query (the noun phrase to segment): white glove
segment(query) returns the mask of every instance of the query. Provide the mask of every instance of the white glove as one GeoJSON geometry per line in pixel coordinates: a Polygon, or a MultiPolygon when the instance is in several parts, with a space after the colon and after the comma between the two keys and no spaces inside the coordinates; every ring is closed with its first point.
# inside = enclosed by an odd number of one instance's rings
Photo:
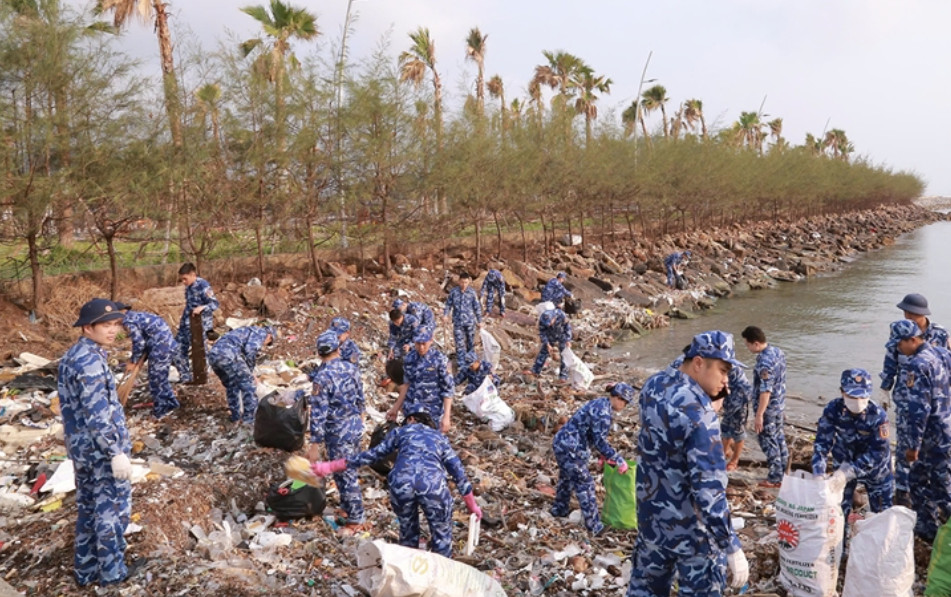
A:
{"type": "Polygon", "coordinates": [[[739,550],[727,555],[727,563],[732,576],[731,586],[738,589],[743,587],[747,582],[749,578],[749,565],[746,557],[741,548],[739,550]]]}
{"type": "Polygon", "coordinates": [[[853,467],[847,464],[843,464],[831,475],[830,480],[832,486],[838,490],[845,487],[849,481],[855,478],[853,467]]]}
{"type": "Polygon", "coordinates": [[[888,410],[890,405],[891,399],[891,391],[883,389],[878,389],[878,396],[879,402],[883,410],[888,410]]]}
{"type": "Polygon", "coordinates": [[[132,466],[128,457],[123,452],[112,457],[111,462],[112,473],[115,478],[119,480],[131,480],[132,466]]]}

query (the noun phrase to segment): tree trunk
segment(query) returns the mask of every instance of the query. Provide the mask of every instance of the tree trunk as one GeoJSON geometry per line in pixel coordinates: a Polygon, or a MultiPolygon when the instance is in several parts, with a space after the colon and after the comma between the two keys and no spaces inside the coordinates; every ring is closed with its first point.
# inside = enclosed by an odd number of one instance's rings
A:
{"type": "Polygon", "coordinates": [[[256,243],[257,257],[258,275],[263,284],[264,276],[263,247],[262,234],[262,224],[260,219],[255,223],[254,230],[256,243]]]}
{"type": "Polygon", "coordinates": [[[501,260],[502,252],[502,234],[499,220],[499,216],[498,211],[494,211],[493,215],[496,227],[497,237],[497,245],[496,258],[501,260]]]}
{"type": "Polygon", "coordinates": [[[39,258],[39,250],[37,240],[37,233],[31,232],[27,234],[28,251],[32,280],[32,304],[34,313],[38,318],[42,315],[44,298],[42,294],[42,269],[39,258]]]}
{"type": "Polygon", "coordinates": [[[168,24],[168,16],[166,10],[166,4],[161,0],[153,0],[152,4],[155,12],[155,26],[160,48],[162,74],[166,109],[169,120],[169,124],[174,146],[178,150],[182,145],[182,137],[177,80],[175,77],[172,46],[168,24]]]}
{"type": "Polygon", "coordinates": [[[117,257],[115,247],[115,243],[114,234],[104,234],[103,237],[106,243],[108,256],[109,260],[111,280],[110,283],[110,300],[115,301],[117,300],[118,292],[118,272],[117,257]]]}
{"type": "Polygon", "coordinates": [[[312,267],[315,278],[318,282],[322,281],[322,275],[319,264],[319,260],[317,256],[316,245],[316,241],[314,237],[312,221],[308,217],[305,223],[307,230],[306,236],[308,243],[309,252],[312,267]]]}
{"type": "Polygon", "coordinates": [[[527,240],[525,231],[524,222],[519,212],[516,211],[515,214],[519,224],[521,236],[522,246],[522,253],[523,261],[528,261],[528,257],[527,240]]]}
{"type": "Polygon", "coordinates": [[[583,250],[586,246],[586,243],[584,223],[584,214],[583,209],[580,214],[580,223],[581,247],[583,250]]]}
{"type": "Polygon", "coordinates": [[[475,260],[476,264],[481,263],[481,219],[478,215],[475,219],[476,250],[475,260]]]}

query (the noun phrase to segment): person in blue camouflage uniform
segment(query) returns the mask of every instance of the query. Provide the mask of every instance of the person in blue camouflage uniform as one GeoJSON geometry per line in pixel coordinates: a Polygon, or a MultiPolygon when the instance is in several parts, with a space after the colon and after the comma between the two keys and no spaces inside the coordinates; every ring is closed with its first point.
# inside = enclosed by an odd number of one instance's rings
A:
{"type": "Polygon", "coordinates": [[[552,445],[559,471],[555,499],[549,513],[556,517],[567,517],[570,512],[570,499],[573,491],[577,496],[586,528],[595,535],[600,535],[604,528],[600,518],[595,492],[595,485],[589,470],[590,453],[588,447],[595,447],[605,459],[614,463],[619,473],[624,474],[629,470],[627,463],[607,440],[613,420],[613,413],[622,411],[635,397],[634,389],[628,383],[620,382],[606,389],[611,397],[599,397],[584,404],[555,435],[552,445]]]}
{"type": "Polygon", "coordinates": [[[545,311],[539,318],[538,327],[541,344],[540,350],[529,373],[536,376],[540,374],[554,347],[558,347],[560,363],[559,370],[559,380],[564,381],[568,379],[568,370],[564,362],[563,350],[571,346],[572,336],[572,329],[565,312],[557,308],[545,311]]]}
{"type": "Polygon", "coordinates": [[[350,336],[351,325],[348,319],[341,317],[336,317],[331,320],[330,329],[336,333],[340,342],[339,353],[340,358],[355,365],[359,366],[362,353],[350,336]]]}
{"type": "Polygon", "coordinates": [[[632,558],[633,566],[627,597],[669,597],[675,574],[679,575],[679,595],[718,597],[724,593],[727,566],[732,574],[732,586],[739,588],[747,582],[749,572],[748,563],[731,525],[729,504],[726,495],[727,478],[718,420],[710,399],[726,390],[730,367],[744,367],[735,357],[732,335],[721,331],[708,331],[695,336],[685,352],[685,360],[679,368],[669,367],[648,378],[639,396],[640,420],[638,439],[639,458],[636,479],[638,531],[632,558]]]}
{"type": "Polygon", "coordinates": [[[420,509],[428,521],[430,533],[429,550],[446,557],[452,556],[452,518],[453,502],[447,482],[447,474],[451,476],[469,511],[481,519],[482,514],[460,460],[445,436],[435,430],[433,421],[429,414],[422,412],[409,412],[403,425],[389,432],[380,444],[359,454],[329,462],[317,462],[312,465],[313,472],[320,476],[369,465],[396,451],[396,461],[387,478],[391,505],[399,520],[399,545],[418,549],[420,538],[420,509]]]}
{"type": "Polygon", "coordinates": [[[129,310],[124,316],[123,325],[132,342],[132,351],[129,368],[144,359],[148,359],[148,379],[149,389],[153,399],[153,416],[161,418],[180,406],[169,380],[169,370],[176,347],[176,342],[167,323],[160,316],[150,313],[129,310]]]}
{"type": "MultiPolygon", "coordinates": [[[[307,457],[313,462],[319,459],[319,444],[325,444],[328,459],[335,460],[352,456],[360,452],[360,443],[364,429],[363,419],[365,404],[363,385],[357,366],[341,358],[339,340],[335,331],[330,330],[321,334],[317,341],[317,351],[324,366],[310,375],[313,386],[310,402],[310,444],[307,457]]],[[[363,524],[365,517],[361,492],[356,469],[334,473],[334,480],[340,495],[340,506],[346,514],[346,525],[351,526],[363,524]]]]}
{"type": "Polygon", "coordinates": [[[412,348],[413,338],[420,327],[418,319],[413,315],[405,313],[397,308],[393,308],[389,314],[389,337],[387,342],[389,359],[398,359],[403,358],[408,351],[412,348]]]}
{"type": "MultiPolygon", "coordinates": [[[[902,320],[891,324],[892,337],[897,340],[898,349],[906,359],[899,359],[899,368],[893,395],[896,406],[898,440],[896,448],[896,471],[902,472],[898,465],[908,463],[907,481],[911,504],[917,515],[915,535],[929,542],[933,541],[940,519],[946,519],[951,512],[951,464],[947,455],[951,449],[951,401],[948,366],[951,362],[951,357],[945,349],[931,346],[924,339],[922,330],[912,320],[902,320]]],[[[909,496],[900,492],[903,479],[897,474],[895,503],[905,502],[909,496]]]]}
{"type": "Polygon", "coordinates": [[[565,272],[559,272],[556,276],[548,281],[541,291],[541,302],[550,302],[557,306],[562,304],[566,297],[573,297],[572,293],[566,289],[563,283],[566,278],[565,272]]]}
{"type": "Polygon", "coordinates": [[[470,288],[471,277],[466,271],[459,275],[459,285],[450,292],[445,304],[443,316],[447,321],[452,314],[453,332],[457,365],[462,368],[462,359],[466,353],[475,349],[475,335],[477,327],[482,327],[482,308],[479,300],[474,290],[470,288]]]}
{"type": "Polygon", "coordinates": [[[477,390],[482,384],[486,377],[490,376],[492,382],[498,389],[502,383],[500,377],[493,372],[492,364],[488,361],[479,359],[476,353],[473,350],[465,355],[463,361],[463,367],[460,368],[453,380],[456,386],[463,383],[467,383],[466,387],[463,393],[467,395],[477,390]]]}
{"type": "Polygon", "coordinates": [[[131,444],[123,410],[118,400],[115,379],[109,368],[105,348],[112,345],[121,328],[123,305],[104,299],[93,299],[82,306],[74,327],[82,327],[82,335],[60,360],[57,383],[67,455],[74,463],[77,511],[75,534],[74,574],[79,586],[85,586],[97,582],[102,586],[122,582],[128,575],[124,554],[126,547],[124,533],[130,519],[131,507],[131,463],[129,459],[131,444]]]}
{"type": "MultiPolygon", "coordinates": [[[[750,398],[752,387],[743,369],[739,367],[732,367],[729,373],[727,390],[711,399],[713,406],[719,417],[724,453],[727,460],[726,470],[731,471],[737,469],[745,441],[745,430],[748,418],[750,398]]],[[[685,358],[682,353],[669,366],[676,369],[683,365],[685,358]]],[[[685,347],[684,352],[689,348],[685,347]]]]}
{"type": "Polygon", "coordinates": [[[731,471],[737,469],[745,441],[749,409],[753,389],[743,369],[739,367],[733,367],[729,373],[728,392],[724,398],[722,408],[719,413],[721,430],[725,454],[727,459],[726,470],[731,471]]]}
{"type": "Polygon", "coordinates": [[[817,425],[812,462],[813,475],[825,476],[830,464],[836,474],[846,480],[842,504],[843,515],[847,520],[851,511],[854,492],[857,483],[862,483],[867,490],[869,507],[873,513],[881,512],[892,506],[894,487],[889,440],[889,424],[886,412],[870,400],[873,386],[870,374],[864,369],[855,368],[843,371],[840,380],[841,397],[833,400],[826,405],[817,425]]]}
{"type": "Polygon", "coordinates": [[[433,340],[432,331],[427,328],[421,328],[414,339],[415,349],[409,352],[404,360],[404,384],[399,387],[399,395],[396,402],[386,415],[389,420],[396,421],[401,408],[405,415],[412,412],[426,411],[434,420],[439,422],[439,429],[445,434],[450,428],[452,400],[454,392],[453,378],[449,371],[448,359],[437,349],[432,346],[433,340]]]}
{"type": "MultiPolygon", "coordinates": [[[[947,349],[949,345],[949,334],[945,328],[930,321],[928,317],[931,313],[927,300],[923,295],[914,293],[906,295],[896,306],[903,311],[905,319],[913,321],[922,329],[924,340],[931,345],[947,349]]],[[[900,354],[897,348],[897,343],[890,338],[885,347],[885,354],[882,373],[880,373],[881,383],[880,387],[887,392],[893,388],[899,365],[900,354]]]]}
{"type": "Polygon", "coordinates": [[[501,271],[494,269],[489,269],[480,288],[479,297],[480,305],[485,297],[485,313],[487,316],[491,313],[497,295],[500,317],[504,317],[505,311],[505,306],[504,302],[506,289],[504,279],[501,271]]]}
{"type": "Polygon", "coordinates": [[[191,339],[190,321],[192,313],[201,313],[204,336],[213,330],[213,312],[218,309],[220,305],[210,284],[204,279],[197,276],[197,271],[193,263],[184,263],[179,270],[179,281],[186,286],[185,291],[186,304],[181,317],[176,338],[179,350],[174,359],[174,363],[179,371],[181,383],[187,383],[192,381],[192,376],[190,359],[191,339]]]}
{"type": "Polygon", "coordinates": [[[674,252],[667,255],[664,259],[664,263],[666,275],[666,280],[667,286],[672,287],[676,286],[677,268],[691,256],[691,251],[684,251],[682,252],[674,252]]]}
{"type": "Polygon", "coordinates": [[[273,344],[276,338],[276,331],[271,326],[249,326],[235,329],[224,334],[213,346],[208,355],[208,362],[225,387],[231,422],[242,421],[249,424],[253,423],[257,406],[256,389],[256,379],[253,373],[258,353],[264,346],[273,344]]]}
{"type": "Polygon", "coordinates": [[[759,484],[763,488],[779,488],[789,461],[789,454],[784,431],[786,360],[782,350],[767,343],[765,333],[757,326],[748,326],[741,334],[751,352],[757,355],[753,376],[752,399],[756,405],[755,414],[755,429],[758,435],[758,442],[767,459],[769,469],[767,478],[759,484]]]}
{"type": "Polygon", "coordinates": [[[417,320],[419,325],[435,330],[436,324],[435,316],[431,308],[424,303],[415,301],[411,302],[397,298],[393,301],[392,308],[414,316],[417,320]]]}

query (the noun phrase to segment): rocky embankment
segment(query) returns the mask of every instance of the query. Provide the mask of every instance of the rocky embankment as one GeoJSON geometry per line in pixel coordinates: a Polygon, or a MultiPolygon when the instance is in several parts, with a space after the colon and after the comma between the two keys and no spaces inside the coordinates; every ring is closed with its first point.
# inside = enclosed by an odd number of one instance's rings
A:
{"type": "MultiPolygon", "coordinates": [[[[622,595],[630,569],[628,557],[635,533],[610,530],[599,538],[589,537],[576,510],[566,523],[547,514],[558,473],[550,450],[552,434],[567,417],[611,380],[639,381],[624,359],[607,356],[599,349],[707,307],[741,289],[764,288],[839,268],[862,253],[887,245],[899,235],[943,216],[917,207],[885,207],[871,211],[786,222],[760,223],[667,237],[656,241],[627,241],[608,248],[571,246],[534,247],[531,264],[514,258],[476,265],[468,248],[439,255],[395,255],[398,272],[387,279],[373,262],[327,262],[320,282],[303,279],[306,265],[281,271],[265,286],[247,282],[239,267],[211,264],[203,273],[219,291],[224,316],[251,320],[263,314],[280,321],[285,332],[257,372],[263,383],[277,387],[308,387],[303,372],[314,364],[313,343],[332,317],[342,314],[353,321],[353,336],[365,354],[361,365],[368,404],[368,433],[393,401],[392,386],[381,386],[387,310],[395,293],[426,302],[439,310],[446,291],[444,270],[484,274],[485,266],[501,265],[510,289],[506,319],[491,318],[486,326],[502,345],[500,396],[516,410],[516,422],[497,434],[456,402],[449,438],[464,462],[486,515],[481,544],[473,556],[457,558],[497,578],[509,595],[622,595]],[[576,351],[592,368],[597,380],[587,394],[556,385],[552,364],[536,379],[525,379],[519,372],[530,364],[538,347],[532,303],[538,298],[537,288],[559,270],[569,272],[568,284],[582,301],[582,311],[573,318],[576,351]],[[662,259],[668,252],[687,249],[694,254],[686,270],[691,287],[681,292],[665,287],[662,259]]],[[[262,509],[268,485],[283,480],[284,452],[256,447],[246,430],[228,425],[223,389],[214,378],[206,386],[176,386],[183,408],[160,422],[149,417],[147,389],[142,379],[126,407],[129,427],[144,472],[133,493],[133,519],[138,531],[129,536],[129,559],[139,562],[125,585],[97,592],[109,595],[357,595],[355,547],[364,539],[396,540],[396,527],[383,480],[367,468],[361,472],[369,526],[358,536],[338,536],[332,521],[319,518],[280,525],[262,509]]],[[[75,494],[31,493],[40,474],[52,474],[65,455],[51,392],[55,361],[40,368],[10,360],[27,351],[56,359],[71,333],[66,322],[40,341],[36,332],[23,327],[25,341],[11,345],[0,378],[3,385],[0,444],[0,577],[30,595],[81,595],[71,576],[75,494]]],[[[763,470],[750,469],[731,475],[729,495],[752,570],[749,595],[778,593],[774,491],[754,487],[763,470]]],[[[183,306],[182,288],[169,286],[118,298],[164,314],[174,326],[183,306]]],[[[637,407],[620,412],[610,441],[623,455],[636,456],[637,407]]],[[[808,439],[790,430],[793,461],[804,462],[812,450],[808,439]]],[[[465,539],[464,516],[457,502],[456,554],[465,539]]],[[[435,340],[451,353],[451,334],[440,325],[435,340]]],[[[118,362],[127,358],[127,345],[115,351],[118,362]]],[[[330,485],[328,516],[337,502],[330,485]]],[[[927,549],[919,553],[919,567],[927,564],[927,549]]],[[[100,292],[90,284],[87,296],[100,292]]]]}

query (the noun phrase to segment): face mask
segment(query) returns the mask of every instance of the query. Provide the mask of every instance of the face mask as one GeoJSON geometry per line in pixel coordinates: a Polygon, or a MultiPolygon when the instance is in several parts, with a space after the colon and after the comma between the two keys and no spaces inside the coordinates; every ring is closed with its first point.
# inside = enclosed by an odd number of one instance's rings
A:
{"type": "Polygon", "coordinates": [[[856,414],[860,414],[864,412],[868,406],[869,402],[869,398],[845,398],[844,401],[846,406],[851,413],[856,414]]]}

